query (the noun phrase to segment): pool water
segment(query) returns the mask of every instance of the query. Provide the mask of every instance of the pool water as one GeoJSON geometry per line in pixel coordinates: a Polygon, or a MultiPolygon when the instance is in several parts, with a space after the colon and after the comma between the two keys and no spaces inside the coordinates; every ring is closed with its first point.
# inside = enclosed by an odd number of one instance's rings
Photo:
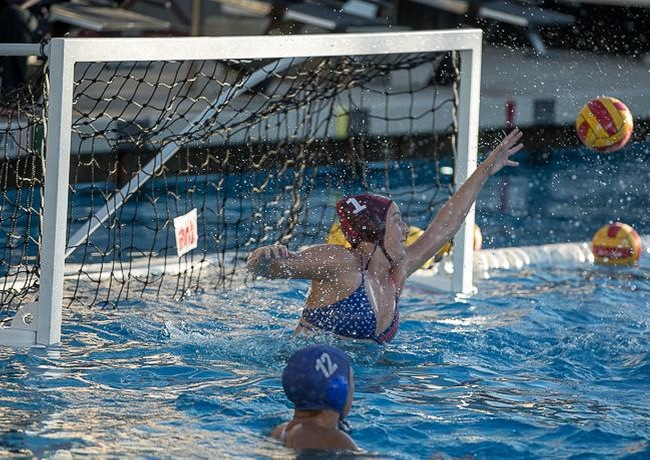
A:
{"type": "MultiPolygon", "coordinates": [[[[283,394],[280,377],[285,361],[295,350],[319,340],[338,345],[351,356],[356,377],[356,397],[349,421],[362,458],[599,458],[649,458],[650,446],[650,254],[645,252],[638,267],[617,269],[589,266],[529,267],[520,271],[494,271],[489,279],[477,280],[478,293],[466,299],[407,289],[402,298],[402,320],[397,338],[388,346],[340,341],[330,337],[298,338],[291,336],[309,287],[306,281],[264,281],[236,290],[196,292],[179,302],[168,300],[123,302],[118,310],[70,308],[65,310],[62,345],[48,350],[13,350],[0,347],[0,456],[172,458],[285,458],[301,456],[266,436],[274,426],[290,418],[291,408],[283,394]]],[[[623,159],[571,159],[560,153],[550,166],[525,165],[491,180],[478,205],[478,220],[486,237],[486,246],[584,240],[609,216],[636,226],[641,233],[649,234],[647,151],[623,159]]]]}
{"type": "MultiPolygon", "coordinates": [[[[403,298],[401,331],[389,346],[344,342],[331,338],[318,338],[341,347],[352,357],[357,383],[355,402],[349,420],[353,437],[364,451],[359,457],[388,458],[425,458],[440,454],[452,458],[473,455],[479,458],[642,457],[650,456],[650,342],[650,269],[647,259],[639,268],[613,270],[600,268],[505,271],[479,282],[480,293],[466,300],[408,291],[403,298]]],[[[275,425],[290,418],[291,408],[282,391],[280,376],[285,361],[294,350],[318,340],[291,336],[308,286],[304,281],[273,281],[226,293],[199,293],[182,303],[137,301],[117,311],[67,311],[63,343],[57,351],[0,351],[0,453],[45,457],[67,454],[79,456],[275,458],[295,455],[266,436],[275,425]]]]}

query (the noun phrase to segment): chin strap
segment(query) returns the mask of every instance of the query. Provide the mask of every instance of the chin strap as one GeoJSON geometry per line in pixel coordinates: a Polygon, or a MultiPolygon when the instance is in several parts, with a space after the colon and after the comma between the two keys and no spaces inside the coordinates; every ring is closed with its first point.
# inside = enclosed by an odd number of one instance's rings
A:
{"type": "Polygon", "coordinates": [[[352,430],[348,422],[342,418],[340,418],[338,422],[338,429],[346,433],[347,434],[351,434],[352,430]]]}
{"type": "Polygon", "coordinates": [[[364,269],[364,271],[367,271],[370,263],[377,249],[378,245],[376,243],[372,252],[369,257],[364,269]]]}
{"type": "Polygon", "coordinates": [[[385,248],[383,244],[379,246],[381,248],[384,255],[387,259],[392,268],[393,267],[395,266],[394,260],[390,257],[385,248]]]}
{"type": "Polygon", "coordinates": [[[368,260],[364,269],[366,271],[367,271],[372,258],[376,251],[378,247],[381,249],[384,255],[389,262],[389,263],[393,268],[395,265],[394,260],[390,257],[385,248],[382,244],[375,244],[374,248],[368,260]]]}

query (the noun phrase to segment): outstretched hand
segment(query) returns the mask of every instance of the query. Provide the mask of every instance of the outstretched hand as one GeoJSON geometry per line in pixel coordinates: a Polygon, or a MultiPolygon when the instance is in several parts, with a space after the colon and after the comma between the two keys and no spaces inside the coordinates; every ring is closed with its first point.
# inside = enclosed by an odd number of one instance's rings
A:
{"type": "Polygon", "coordinates": [[[484,162],[489,174],[493,175],[499,171],[505,166],[517,166],[520,163],[510,160],[510,157],[521,150],[524,146],[519,142],[522,136],[522,133],[517,127],[508,134],[490,154],[484,162]]]}
{"type": "Polygon", "coordinates": [[[248,268],[254,275],[263,276],[267,276],[272,264],[275,260],[286,258],[291,256],[291,252],[283,245],[271,245],[256,249],[248,256],[247,263],[248,268]]]}

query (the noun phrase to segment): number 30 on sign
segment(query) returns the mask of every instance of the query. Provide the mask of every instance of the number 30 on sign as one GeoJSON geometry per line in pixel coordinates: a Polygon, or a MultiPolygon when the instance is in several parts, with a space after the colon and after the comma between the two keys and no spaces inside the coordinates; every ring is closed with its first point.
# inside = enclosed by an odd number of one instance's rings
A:
{"type": "Polygon", "coordinates": [[[178,257],[180,257],[191,250],[197,247],[198,243],[197,220],[197,209],[195,208],[184,215],[179,216],[173,219],[178,257]]]}

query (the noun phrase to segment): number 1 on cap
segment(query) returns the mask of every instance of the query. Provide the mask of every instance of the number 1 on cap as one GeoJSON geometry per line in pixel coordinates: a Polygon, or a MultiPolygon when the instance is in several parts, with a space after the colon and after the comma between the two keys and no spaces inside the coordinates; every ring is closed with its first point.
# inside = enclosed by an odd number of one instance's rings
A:
{"type": "Polygon", "coordinates": [[[353,210],[353,214],[357,214],[361,212],[367,208],[366,205],[362,205],[354,198],[349,198],[346,202],[347,204],[351,204],[355,209],[353,210]]]}

